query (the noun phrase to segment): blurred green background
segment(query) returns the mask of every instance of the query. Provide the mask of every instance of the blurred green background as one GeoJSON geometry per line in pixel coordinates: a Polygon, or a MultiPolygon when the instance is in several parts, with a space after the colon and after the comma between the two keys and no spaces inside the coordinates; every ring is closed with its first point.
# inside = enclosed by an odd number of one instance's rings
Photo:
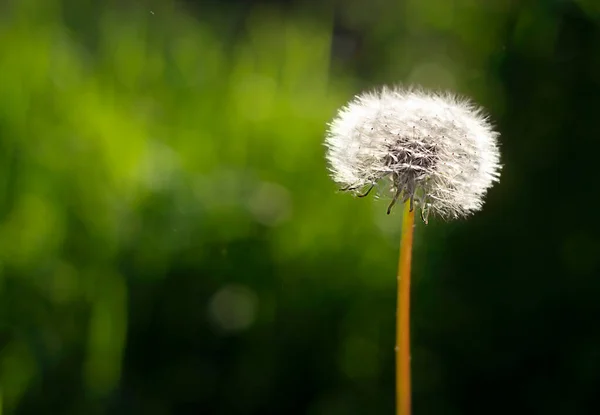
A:
{"type": "Polygon", "coordinates": [[[311,2],[179,1],[4,0],[0,4],[0,414],[279,414],[393,414],[395,278],[401,211],[385,216],[386,201],[341,195],[328,177],[322,144],[326,125],[337,109],[359,91],[383,84],[412,83],[464,93],[487,108],[502,137],[503,180],[490,191],[483,211],[465,221],[417,223],[413,283],[413,378],[415,414],[600,414],[600,237],[598,156],[600,152],[600,4],[594,0],[509,1],[505,0],[360,0],[311,2]]]}

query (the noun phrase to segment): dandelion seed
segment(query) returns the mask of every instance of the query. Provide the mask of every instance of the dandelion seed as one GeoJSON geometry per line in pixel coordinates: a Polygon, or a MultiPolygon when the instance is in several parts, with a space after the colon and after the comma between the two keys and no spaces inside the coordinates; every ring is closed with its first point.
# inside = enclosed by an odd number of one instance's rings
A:
{"type": "Polygon", "coordinates": [[[421,208],[421,216],[425,222],[430,212],[445,218],[452,218],[466,216],[480,209],[486,192],[499,178],[501,166],[497,141],[498,133],[494,131],[483,111],[467,100],[451,94],[430,93],[419,89],[384,88],[380,90],[359,95],[341,109],[330,124],[326,138],[327,158],[332,178],[346,190],[358,195],[367,195],[375,185],[385,180],[392,180],[389,189],[392,199],[388,209],[388,214],[399,198],[404,202],[410,201],[411,211],[414,204],[421,208]]]}

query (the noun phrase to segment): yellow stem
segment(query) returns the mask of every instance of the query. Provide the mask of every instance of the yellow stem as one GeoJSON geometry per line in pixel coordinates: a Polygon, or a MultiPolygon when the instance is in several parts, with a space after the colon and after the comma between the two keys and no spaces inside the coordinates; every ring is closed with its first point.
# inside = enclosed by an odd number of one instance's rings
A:
{"type": "Polygon", "coordinates": [[[404,203],[403,222],[397,278],[397,306],[396,329],[396,411],[397,415],[411,415],[411,385],[410,362],[411,357],[410,350],[410,289],[411,261],[413,240],[414,212],[410,210],[410,199],[404,203]]]}

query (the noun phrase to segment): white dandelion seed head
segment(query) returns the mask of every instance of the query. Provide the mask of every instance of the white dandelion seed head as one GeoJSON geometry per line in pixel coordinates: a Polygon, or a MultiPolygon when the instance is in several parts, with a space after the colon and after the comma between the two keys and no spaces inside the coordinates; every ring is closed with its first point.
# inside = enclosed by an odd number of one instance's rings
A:
{"type": "Polygon", "coordinates": [[[418,89],[384,88],[377,91],[360,94],[340,110],[329,126],[325,142],[327,159],[333,180],[345,189],[359,195],[388,179],[392,179],[388,190],[392,197],[391,208],[399,197],[419,206],[425,221],[429,212],[447,219],[466,216],[480,209],[486,192],[499,178],[501,167],[499,163],[500,156],[497,141],[498,136],[481,109],[467,100],[448,93],[432,93],[418,89]]]}

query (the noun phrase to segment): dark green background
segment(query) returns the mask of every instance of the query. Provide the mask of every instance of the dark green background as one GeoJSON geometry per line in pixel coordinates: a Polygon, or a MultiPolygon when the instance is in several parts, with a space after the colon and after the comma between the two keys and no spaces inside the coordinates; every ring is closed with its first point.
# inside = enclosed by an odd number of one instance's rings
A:
{"type": "Polygon", "coordinates": [[[515,1],[503,0],[360,0],[293,3],[49,0],[5,0],[0,5],[0,414],[305,414],[312,415],[393,414],[395,272],[400,228],[400,208],[386,217],[387,200],[357,199],[338,193],[327,174],[322,143],[327,121],[354,93],[383,84],[414,83],[467,95],[486,108],[501,135],[502,179],[489,193],[483,210],[467,220],[416,225],[413,280],[413,373],[415,414],[600,414],[600,274],[600,214],[600,3],[594,0],[515,1]]]}

